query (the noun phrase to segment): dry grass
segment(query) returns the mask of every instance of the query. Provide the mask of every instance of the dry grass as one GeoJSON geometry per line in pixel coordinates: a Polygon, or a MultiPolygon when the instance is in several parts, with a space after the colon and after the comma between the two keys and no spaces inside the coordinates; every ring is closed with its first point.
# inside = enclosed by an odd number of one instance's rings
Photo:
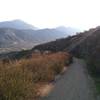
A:
{"type": "Polygon", "coordinates": [[[25,69],[24,68],[24,72],[22,68],[18,67],[15,65],[11,65],[9,66],[8,66],[4,68],[1,68],[4,66],[0,66],[0,100],[31,100],[32,97],[33,99],[36,93],[35,92],[35,87],[34,87],[35,85],[32,78],[33,76],[33,74],[27,70],[25,69]]]}
{"type": "Polygon", "coordinates": [[[37,92],[36,85],[41,82],[47,83],[55,79],[55,75],[61,73],[65,65],[69,62],[70,56],[69,54],[60,52],[59,53],[45,54],[33,54],[32,58],[28,59],[22,59],[18,61],[10,62],[5,64],[1,62],[0,63],[0,100],[34,100],[37,94],[36,94],[37,92]]]}

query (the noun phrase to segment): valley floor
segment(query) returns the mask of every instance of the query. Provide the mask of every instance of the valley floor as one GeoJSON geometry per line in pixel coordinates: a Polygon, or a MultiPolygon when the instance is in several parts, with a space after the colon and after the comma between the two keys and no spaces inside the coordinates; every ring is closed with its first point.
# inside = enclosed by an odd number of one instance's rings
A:
{"type": "Polygon", "coordinates": [[[86,65],[84,61],[76,58],[74,58],[73,64],[70,65],[69,70],[67,70],[67,72],[55,83],[55,87],[49,95],[41,99],[46,100],[96,100],[95,91],[95,87],[93,83],[94,83],[91,78],[88,74],[86,69],[86,65]]]}

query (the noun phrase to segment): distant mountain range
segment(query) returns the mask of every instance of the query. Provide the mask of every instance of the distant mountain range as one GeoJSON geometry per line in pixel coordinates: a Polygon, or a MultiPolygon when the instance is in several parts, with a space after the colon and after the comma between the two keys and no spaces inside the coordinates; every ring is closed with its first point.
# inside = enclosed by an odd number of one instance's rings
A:
{"type": "Polygon", "coordinates": [[[73,33],[74,35],[76,32],[80,32],[77,30],[77,31],[73,28],[59,27],[52,29],[39,29],[35,27],[20,20],[12,20],[14,21],[10,21],[0,22],[0,51],[1,53],[4,52],[17,51],[15,50],[28,49],[34,47],[34,46],[39,44],[48,42],[53,41],[57,39],[58,39],[69,36],[70,35],[73,33]]]}

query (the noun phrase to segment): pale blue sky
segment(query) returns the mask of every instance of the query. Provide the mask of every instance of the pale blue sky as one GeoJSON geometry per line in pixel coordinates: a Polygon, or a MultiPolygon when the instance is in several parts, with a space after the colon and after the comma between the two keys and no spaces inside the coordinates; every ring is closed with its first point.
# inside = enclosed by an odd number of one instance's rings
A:
{"type": "Polygon", "coordinates": [[[50,27],[55,27],[61,25],[70,26],[79,28],[84,29],[86,29],[100,25],[100,0],[0,0],[0,21],[10,20],[17,19],[21,19],[40,28],[50,27]]]}

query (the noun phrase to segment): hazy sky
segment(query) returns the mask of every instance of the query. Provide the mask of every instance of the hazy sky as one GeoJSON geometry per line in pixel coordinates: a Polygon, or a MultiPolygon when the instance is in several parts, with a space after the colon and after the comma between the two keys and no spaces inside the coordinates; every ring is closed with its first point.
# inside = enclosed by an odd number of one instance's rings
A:
{"type": "Polygon", "coordinates": [[[41,28],[48,27],[55,27],[61,25],[70,26],[85,29],[92,27],[94,27],[100,25],[100,0],[0,0],[0,21],[10,20],[17,19],[21,19],[29,23],[41,28]]]}

